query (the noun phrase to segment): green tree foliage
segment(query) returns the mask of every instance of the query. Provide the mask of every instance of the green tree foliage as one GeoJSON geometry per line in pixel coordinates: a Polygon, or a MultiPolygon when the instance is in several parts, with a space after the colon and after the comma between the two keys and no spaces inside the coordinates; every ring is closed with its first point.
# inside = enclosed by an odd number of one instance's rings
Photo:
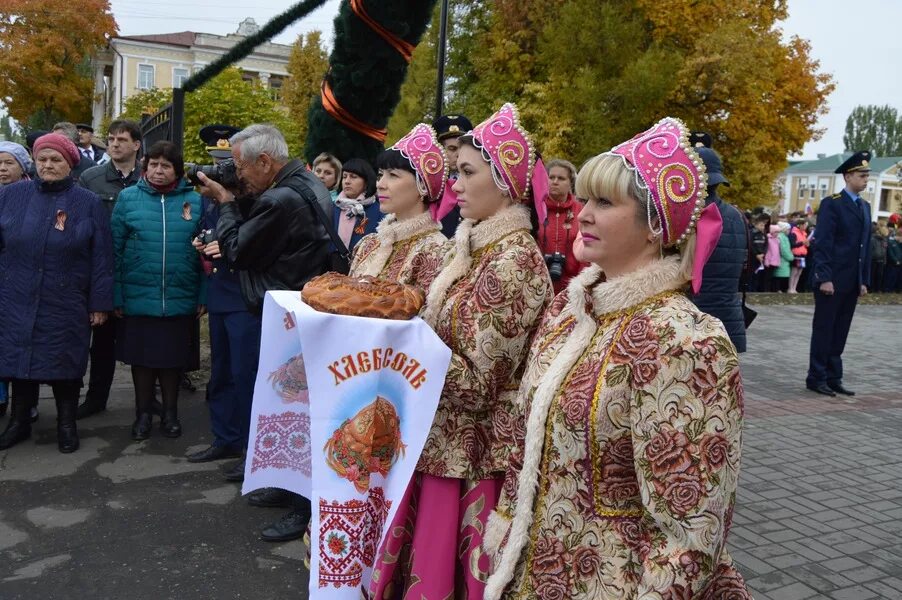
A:
{"type": "Polygon", "coordinates": [[[454,51],[449,62],[453,98],[476,123],[506,100],[519,103],[524,120],[545,156],[564,156],[578,164],[628,138],[667,115],[681,118],[691,127],[711,132],[732,184],[730,199],[746,207],[772,203],[774,178],[786,166],[785,156],[800,151],[806,142],[821,135],[815,120],[827,110],[824,100],[834,88],[830,75],[819,72],[819,64],[811,58],[809,44],[795,36],[784,42],[778,23],[786,17],[786,1],[713,0],[703,3],[684,0],[501,0],[472,3],[472,19],[459,24],[467,30],[459,35],[474,44],[454,51]]]}
{"type": "Polygon", "coordinates": [[[876,156],[902,156],[902,122],[896,109],[888,105],[880,106],[868,105],[855,107],[847,118],[844,137],[845,152],[853,152],[869,148],[876,156]]]}
{"type": "Polygon", "coordinates": [[[90,115],[93,85],[90,70],[90,57],[116,33],[117,25],[111,13],[108,0],[3,0],[0,4],[0,99],[10,116],[32,128],[49,128],[55,121],[64,120],[83,121],[90,115]]]}
{"type": "MultiPolygon", "coordinates": [[[[184,155],[187,162],[210,163],[211,159],[198,135],[199,130],[207,124],[222,123],[242,127],[255,123],[272,123],[284,133],[293,157],[300,154],[302,146],[295,123],[289,117],[286,111],[258,81],[250,82],[244,80],[239,69],[231,66],[197,90],[185,95],[185,130],[184,155]]],[[[123,113],[119,117],[140,120],[142,115],[155,113],[171,101],[171,89],[152,89],[135,94],[126,100],[123,113]]]]}
{"type": "Polygon", "coordinates": [[[291,118],[295,125],[296,132],[300,141],[307,138],[307,117],[312,101],[319,95],[323,78],[328,69],[328,55],[323,45],[321,32],[316,30],[299,36],[292,49],[287,68],[290,76],[283,87],[282,101],[287,107],[291,118]]]}
{"type": "Polygon", "coordinates": [[[408,132],[419,122],[431,123],[435,117],[435,93],[436,89],[438,40],[440,27],[440,3],[435,6],[429,27],[414,52],[407,76],[400,90],[400,102],[392,115],[387,128],[388,132],[386,145],[392,144],[408,132]]]}

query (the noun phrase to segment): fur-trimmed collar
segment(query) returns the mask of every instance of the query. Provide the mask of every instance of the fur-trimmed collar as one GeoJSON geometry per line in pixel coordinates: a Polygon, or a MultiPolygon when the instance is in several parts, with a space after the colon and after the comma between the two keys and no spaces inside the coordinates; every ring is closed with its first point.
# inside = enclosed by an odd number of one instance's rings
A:
{"type": "Polygon", "coordinates": [[[603,273],[600,267],[593,265],[586,268],[568,284],[568,302],[573,313],[577,315],[586,313],[585,301],[587,293],[591,293],[592,305],[592,313],[597,316],[630,308],[664,291],[681,289],[687,282],[680,275],[681,266],[679,256],[668,256],[661,260],[657,260],[637,271],[605,281],[601,281],[603,273]]]}
{"type": "Polygon", "coordinates": [[[472,253],[500,240],[519,230],[531,230],[529,208],[518,204],[504,209],[498,213],[482,221],[466,219],[460,223],[455,234],[453,256],[451,260],[442,270],[433,282],[428,293],[422,319],[435,328],[437,317],[450,287],[469,272],[472,260],[472,253]]]}
{"type": "Polygon", "coordinates": [[[516,204],[502,210],[496,214],[482,221],[476,221],[469,219],[465,219],[458,228],[455,238],[459,238],[463,229],[469,239],[469,251],[473,252],[502,239],[515,231],[523,229],[530,230],[532,226],[530,220],[529,209],[521,204],[516,204]]]}
{"type": "Polygon", "coordinates": [[[376,231],[376,238],[379,244],[377,248],[367,256],[355,270],[356,274],[361,275],[378,276],[392,255],[396,243],[406,240],[426,232],[430,233],[440,231],[440,225],[431,219],[431,213],[427,211],[421,215],[404,221],[398,221],[394,214],[387,215],[379,224],[376,231]]]}
{"type": "Polygon", "coordinates": [[[399,241],[405,240],[420,234],[426,231],[439,231],[442,227],[433,220],[428,210],[420,215],[404,221],[399,221],[395,214],[388,214],[378,225],[376,231],[377,237],[381,244],[386,244],[391,245],[399,241]]]}

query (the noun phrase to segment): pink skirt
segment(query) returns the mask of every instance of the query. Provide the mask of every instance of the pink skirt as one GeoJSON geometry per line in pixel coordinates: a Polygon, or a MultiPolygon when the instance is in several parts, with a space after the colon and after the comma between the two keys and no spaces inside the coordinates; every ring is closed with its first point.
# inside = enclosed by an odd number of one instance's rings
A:
{"type": "Polygon", "coordinates": [[[385,540],[379,550],[368,597],[377,600],[393,600],[407,598],[442,600],[449,598],[477,600],[482,599],[489,568],[489,558],[482,553],[482,538],[489,515],[497,504],[502,484],[501,479],[471,480],[438,477],[416,472],[403,497],[385,540]]]}

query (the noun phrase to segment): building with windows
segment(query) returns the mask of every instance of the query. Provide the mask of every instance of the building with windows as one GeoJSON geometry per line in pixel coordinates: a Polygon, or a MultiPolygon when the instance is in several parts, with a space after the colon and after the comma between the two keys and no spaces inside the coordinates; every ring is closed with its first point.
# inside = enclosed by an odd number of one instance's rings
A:
{"type": "MultiPolygon", "coordinates": [[[[191,75],[217,59],[246,37],[258,32],[259,28],[253,18],[246,18],[236,32],[225,36],[187,31],[175,33],[116,37],[93,59],[94,99],[92,116],[94,127],[98,127],[105,117],[114,117],[121,114],[125,100],[131,95],[146,89],[180,87],[191,75]]],[[[283,44],[265,43],[256,48],[254,52],[237,63],[247,80],[258,79],[277,96],[288,74],[287,67],[292,46],[283,44]]]]}
{"type": "MultiPolygon", "coordinates": [[[[820,202],[824,197],[841,191],[845,186],[843,176],[833,172],[853,153],[842,153],[829,156],[822,155],[816,160],[801,161],[791,165],[783,171],[779,180],[782,184],[783,199],[781,207],[781,213],[805,212],[808,205],[816,212],[820,202]]],[[[867,189],[860,195],[871,204],[873,220],[884,219],[894,213],[902,213],[902,179],[900,175],[901,157],[875,157],[870,163],[871,173],[867,189]]]]}

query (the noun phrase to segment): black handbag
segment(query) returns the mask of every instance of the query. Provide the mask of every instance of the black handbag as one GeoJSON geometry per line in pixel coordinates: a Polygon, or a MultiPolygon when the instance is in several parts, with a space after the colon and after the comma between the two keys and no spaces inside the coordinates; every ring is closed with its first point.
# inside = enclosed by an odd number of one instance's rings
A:
{"type": "Polygon", "coordinates": [[[742,300],[741,305],[745,327],[747,330],[759,313],[746,305],[747,291],[751,275],[750,266],[752,264],[751,257],[754,256],[749,229],[749,224],[743,213],[738,208],[733,207],[741,216],[745,229],[747,245],[747,254],[740,282],[742,290],[742,300]]]}
{"type": "Polygon", "coordinates": [[[747,291],[743,290],[742,299],[742,306],[743,317],[746,329],[748,329],[757,316],[758,312],[746,305],[746,292],[747,291]]]}

